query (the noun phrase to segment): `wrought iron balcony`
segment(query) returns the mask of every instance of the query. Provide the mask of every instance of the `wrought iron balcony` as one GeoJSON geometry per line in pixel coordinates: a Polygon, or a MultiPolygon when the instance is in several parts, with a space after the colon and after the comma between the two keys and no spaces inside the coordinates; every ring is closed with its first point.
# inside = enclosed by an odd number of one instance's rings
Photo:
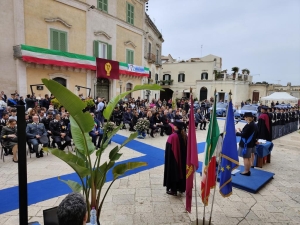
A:
{"type": "Polygon", "coordinates": [[[152,54],[153,53],[148,53],[148,55],[147,59],[149,63],[154,63],[156,60],[156,55],[152,54]]]}

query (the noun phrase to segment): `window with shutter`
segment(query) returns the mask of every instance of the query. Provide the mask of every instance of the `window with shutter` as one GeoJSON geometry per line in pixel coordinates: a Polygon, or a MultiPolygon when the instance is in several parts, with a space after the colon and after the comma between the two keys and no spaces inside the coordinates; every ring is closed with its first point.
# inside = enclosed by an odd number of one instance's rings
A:
{"type": "Polygon", "coordinates": [[[180,73],[179,75],[178,73],[178,82],[184,82],[185,80],[185,74],[184,73],[180,73]]]}
{"type": "Polygon", "coordinates": [[[98,0],[98,9],[102,10],[103,11],[108,12],[108,2],[107,4],[108,0],[98,0]]]}
{"type": "Polygon", "coordinates": [[[171,80],[171,75],[170,74],[166,74],[164,75],[163,76],[163,80],[167,80],[165,81],[170,80],[171,80]]]}
{"type": "Polygon", "coordinates": [[[132,50],[126,49],[126,63],[130,64],[134,64],[134,51],[132,50]]]}
{"type": "Polygon", "coordinates": [[[50,49],[61,51],[67,52],[68,51],[67,36],[67,32],[62,31],[50,28],[50,49]]]}
{"type": "Polygon", "coordinates": [[[126,13],[127,11],[126,15],[127,19],[126,18],[127,23],[129,23],[133,25],[134,25],[134,6],[131,4],[127,2],[126,13]]]}
{"type": "Polygon", "coordinates": [[[106,59],[110,59],[111,61],[112,57],[112,45],[109,45],[108,43],[97,41],[95,40],[93,44],[94,46],[94,56],[100,58],[106,59]]]}

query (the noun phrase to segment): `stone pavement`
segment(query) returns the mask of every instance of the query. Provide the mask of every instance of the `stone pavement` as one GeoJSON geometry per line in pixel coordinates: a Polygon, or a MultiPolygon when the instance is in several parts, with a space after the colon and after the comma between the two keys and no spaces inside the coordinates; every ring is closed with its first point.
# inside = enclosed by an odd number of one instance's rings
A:
{"type": "MultiPolygon", "coordinates": [[[[234,188],[233,193],[230,197],[224,198],[220,195],[217,188],[212,218],[213,224],[228,225],[238,224],[242,225],[249,224],[286,224],[293,225],[300,224],[300,156],[300,136],[297,131],[274,141],[271,163],[264,165],[263,170],[275,173],[274,179],[261,189],[256,195],[234,188]]],[[[145,224],[161,224],[188,225],[196,218],[194,198],[191,215],[185,212],[185,196],[174,197],[167,195],[163,186],[163,165],[157,167],[119,179],[113,185],[106,199],[101,216],[101,225],[134,224],[140,225],[145,224]]],[[[34,156],[30,159],[28,156],[28,183],[74,172],[67,165],[51,154],[37,160],[34,156]]],[[[17,170],[17,165],[11,162],[11,158],[7,157],[5,163],[0,162],[0,189],[16,186],[18,181],[17,170]]],[[[58,205],[65,196],[61,196],[28,206],[30,221],[38,221],[43,224],[42,213],[44,209],[50,208],[58,205]]],[[[0,215],[0,225],[18,225],[18,209],[0,215]]],[[[158,136],[154,139],[149,137],[139,141],[163,149],[167,138],[158,136]]],[[[144,155],[129,148],[123,148],[123,155],[120,160],[135,158],[144,155]]],[[[197,142],[205,142],[207,131],[196,130],[197,142]]],[[[198,195],[197,198],[199,219],[203,218],[203,205],[198,195]]],[[[211,203],[206,209],[206,218],[209,218],[211,203]]],[[[197,188],[199,194],[200,175],[197,174],[197,188]]],[[[223,130],[224,121],[219,119],[220,130],[223,130]]],[[[128,136],[130,132],[121,130],[119,134],[128,136]]],[[[204,158],[203,153],[198,155],[200,161],[204,158]]],[[[239,123],[237,127],[243,127],[244,123],[239,123]]],[[[116,144],[112,143],[111,148],[116,144]]],[[[242,164],[242,158],[239,163],[242,164]]]]}

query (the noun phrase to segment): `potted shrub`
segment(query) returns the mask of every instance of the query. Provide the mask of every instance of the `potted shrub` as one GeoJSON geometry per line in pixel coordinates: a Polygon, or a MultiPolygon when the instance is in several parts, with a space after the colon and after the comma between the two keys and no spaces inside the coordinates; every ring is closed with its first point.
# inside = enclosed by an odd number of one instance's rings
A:
{"type": "Polygon", "coordinates": [[[100,218],[101,212],[105,198],[115,180],[121,176],[127,171],[147,165],[145,162],[130,162],[117,164],[116,161],[119,160],[122,155],[120,151],[127,143],[137,137],[137,133],[132,133],[122,144],[115,147],[110,151],[108,160],[104,162],[100,163],[102,154],[106,150],[111,139],[119,130],[123,126],[122,124],[114,129],[110,129],[110,120],[113,110],[120,100],[132,92],[142,90],[163,90],[160,86],[155,84],[151,85],[147,84],[143,85],[137,85],[130,91],[125,92],[117,96],[110,100],[103,113],[104,117],[108,121],[104,127],[103,137],[99,148],[97,151],[89,136],[89,132],[93,129],[94,121],[92,117],[89,113],[84,111],[86,104],[73,93],[60,84],[55,81],[46,79],[41,79],[50,92],[54,94],[59,102],[63,105],[70,114],[71,131],[75,147],[76,155],[70,152],[66,152],[56,149],[48,149],[51,153],[65,162],[76,172],[80,180],[80,183],[70,180],[61,180],[65,183],[75,192],[82,192],[86,200],[88,213],[89,215],[92,207],[95,207],[97,214],[97,224],[100,225],[100,218]],[[113,178],[107,190],[103,191],[102,188],[106,181],[107,172],[112,170],[113,178]],[[95,160],[90,159],[92,154],[96,154],[95,160]]]}
{"type": "Polygon", "coordinates": [[[138,138],[143,139],[146,137],[146,133],[145,131],[149,129],[150,123],[150,121],[145,118],[139,118],[135,126],[134,125],[134,129],[138,132],[138,138]]]}

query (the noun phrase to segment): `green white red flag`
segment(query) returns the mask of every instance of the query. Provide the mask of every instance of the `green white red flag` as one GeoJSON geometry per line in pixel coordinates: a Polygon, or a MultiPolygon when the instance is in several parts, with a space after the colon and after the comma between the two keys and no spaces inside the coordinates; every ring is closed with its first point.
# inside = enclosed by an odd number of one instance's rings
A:
{"type": "Polygon", "coordinates": [[[213,109],[211,112],[209,127],[206,140],[205,152],[205,156],[203,165],[202,170],[201,193],[202,201],[204,205],[208,205],[208,201],[210,193],[210,189],[214,188],[216,184],[216,158],[215,151],[220,133],[218,124],[216,116],[216,101],[214,101],[213,109]]]}

